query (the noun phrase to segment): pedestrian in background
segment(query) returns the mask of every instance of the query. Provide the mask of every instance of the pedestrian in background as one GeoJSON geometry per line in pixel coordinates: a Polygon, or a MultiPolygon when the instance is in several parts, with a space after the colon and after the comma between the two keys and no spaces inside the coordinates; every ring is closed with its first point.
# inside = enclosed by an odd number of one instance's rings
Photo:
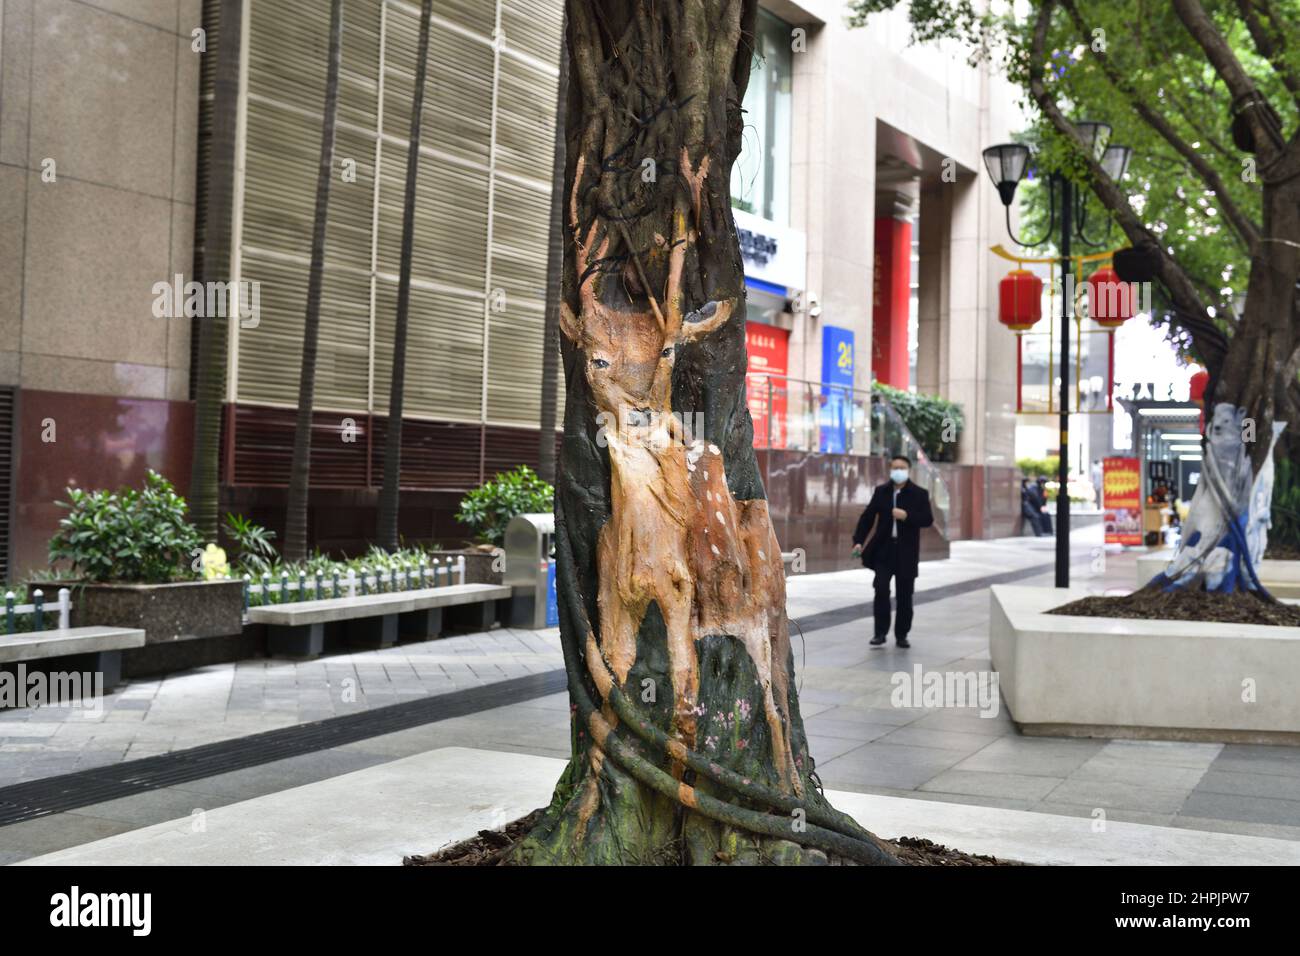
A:
{"type": "Polygon", "coordinates": [[[893,628],[898,648],[910,648],[908,637],[913,622],[913,592],[919,566],[920,530],[934,524],[928,492],[910,480],[911,460],[905,455],[895,455],[890,462],[890,480],[876,487],[868,505],[860,517],[853,536],[853,554],[861,557],[863,565],[875,572],[873,609],[874,631],[870,644],[876,648],[886,642],[891,620],[890,582],[896,582],[897,613],[893,628]]]}
{"type": "Polygon", "coordinates": [[[1053,534],[1052,518],[1048,511],[1048,495],[1046,489],[1047,478],[1040,475],[1037,479],[1036,485],[1039,513],[1039,525],[1045,535],[1053,534]]]}
{"type": "Polygon", "coordinates": [[[1043,535],[1041,519],[1041,507],[1036,486],[1032,486],[1029,478],[1022,478],[1021,485],[1021,502],[1023,523],[1037,537],[1043,535]]]}

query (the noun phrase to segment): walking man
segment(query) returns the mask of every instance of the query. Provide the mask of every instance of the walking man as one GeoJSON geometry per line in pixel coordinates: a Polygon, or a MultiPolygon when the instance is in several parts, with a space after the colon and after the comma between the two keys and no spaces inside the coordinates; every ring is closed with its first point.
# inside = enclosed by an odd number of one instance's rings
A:
{"type": "Polygon", "coordinates": [[[896,581],[897,611],[895,634],[897,647],[909,648],[908,636],[912,625],[914,582],[918,572],[920,530],[934,524],[928,492],[910,481],[911,460],[905,456],[896,454],[891,460],[890,480],[876,488],[870,501],[860,518],[853,536],[853,555],[861,555],[863,566],[874,570],[874,635],[870,642],[873,647],[886,643],[891,617],[890,581],[896,581]]]}

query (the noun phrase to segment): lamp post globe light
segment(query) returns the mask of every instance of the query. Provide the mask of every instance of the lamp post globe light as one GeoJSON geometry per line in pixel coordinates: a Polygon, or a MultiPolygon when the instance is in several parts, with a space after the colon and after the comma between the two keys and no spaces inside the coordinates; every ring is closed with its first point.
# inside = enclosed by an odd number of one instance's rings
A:
{"type": "MultiPolygon", "coordinates": [[[[1049,224],[1043,237],[1035,241],[1026,241],[1016,236],[1011,226],[1010,209],[1018,186],[1028,170],[1032,156],[1031,150],[1023,144],[997,144],[982,151],[986,168],[1006,210],[1008,235],[1023,248],[1041,247],[1054,235],[1059,209],[1060,231],[1057,237],[1062,276],[1069,274],[1071,263],[1071,244],[1074,239],[1087,248],[1100,248],[1106,240],[1094,241],[1086,236],[1086,198],[1081,192],[1077,195],[1070,180],[1057,171],[1049,171],[1049,224]]],[[[1061,309],[1059,419],[1059,460],[1056,522],[1055,585],[1059,588],[1069,587],[1069,565],[1070,507],[1068,489],[1069,463],[1069,397],[1070,381],[1068,320],[1072,306],[1070,296],[1061,295],[1061,309]]],[[[1110,179],[1118,183],[1124,176],[1132,155],[1130,147],[1109,144],[1111,126],[1103,122],[1084,120],[1074,124],[1079,136],[1110,179]]]]}

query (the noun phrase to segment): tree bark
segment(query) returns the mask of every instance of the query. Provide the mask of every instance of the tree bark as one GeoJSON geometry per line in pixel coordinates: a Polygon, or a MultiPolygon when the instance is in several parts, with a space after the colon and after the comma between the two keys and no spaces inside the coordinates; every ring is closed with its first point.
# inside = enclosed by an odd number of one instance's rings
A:
{"type": "Polygon", "coordinates": [[[569,65],[567,41],[562,39],[561,46],[552,174],[552,188],[549,217],[549,228],[540,410],[539,417],[539,438],[538,475],[552,485],[556,480],[556,452],[555,429],[560,356],[559,351],[559,316],[563,291],[561,277],[564,259],[564,238],[563,215],[566,157],[566,126],[565,117],[568,95],[568,75],[569,65]]]}
{"type": "Polygon", "coordinates": [[[745,398],[744,279],[729,195],[730,169],[740,147],[743,93],[750,72],[756,0],[569,0],[567,38],[573,73],[567,108],[566,235],[561,329],[567,393],[562,463],[556,497],[558,584],[562,638],[574,717],[573,755],[542,821],[511,853],[515,863],[896,863],[886,845],[830,806],[821,794],[799,712],[785,604],[783,566],[759,475],[745,398]]]}
{"type": "Polygon", "coordinates": [[[343,21],[343,0],[331,0],[331,13],[327,76],[309,278],[306,303],[297,413],[292,459],[283,554],[286,561],[303,560],[307,555],[308,511],[314,395],[328,211],[334,153],[343,21]]]}
{"type": "MultiPolygon", "coordinates": [[[[230,282],[234,178],[243,0],[223,0],[219,7],[219,31],[212,112],[213,130],[199,282],[230,282]]],[[[191,518],[206,542],[216,542],[219,528],[219,476],[221,431],[227,381],[228,321],[239,321],[237,313],[225,319],[211,316],[194,320],[193,331],[199,338],[195,369],[195,406],[194,437],[189,504],[191,518]]]]}
{"type": "Polygon", "coordinates": [[[398,527],[405,367],[408,328],[416,198],[423,100],[426,80],[432,0],[424,0],[421,13],[404,196],[404,215],[400,254],[398,296],[395,320],[388,416],[385,438],[383,479],[379,502],[377,538],[380,545],[394,551],[400,546],[398,527]]]}

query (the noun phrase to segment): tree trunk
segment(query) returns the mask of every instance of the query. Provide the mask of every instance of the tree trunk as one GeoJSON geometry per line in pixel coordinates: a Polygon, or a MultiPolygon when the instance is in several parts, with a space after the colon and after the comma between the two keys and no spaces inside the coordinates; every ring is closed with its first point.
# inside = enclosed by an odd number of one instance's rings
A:
{"type": "Polygon", "coordinates": [[[561,275],[563,267],[564,243],[563,214],[566,159],[566,126],[565,117],[568,95],[568,75],[569,65],[567,41],[562,40],[561,47],[552,174],[544,326],[539,434],[538,476],[552,485],[556,480],[556,452],[555,429],[559,364],[559,319],[562,291],[561,275]]]}
{"type": "Polygon", "coordinates": [[[331,0],[331,13],[327,79],[308,287],[306,304],[297,416],[293,449],[283,554],[286,561],[302,560],[307,556],[308,510],[314,395],[326,234],[335,140],[343,19],[342,0],[331,0]]]}
{"type": "MultiPolygon", "coordinates": [[[[1193,497],[1177,551],[1164,573],[1152,581],[1155,587],[1202,587],[1215,591],[1251,590],[1266,593],[1257,574],[1267,546],[1274,475],[1273,449],[1279,435],[1295,418],[1293,393],[1300,357],[1296,334],[1300,311],[1297,305],[1297,279],[1300,274],[1300,180],[1294,173],[1284,178],[1267,172],[1263,182],[1264,236],[1252,258],[1245,315],[1229,342],[1227,354],[1207,406],[1202,479],[1193,497]]],[[[1300,143],[1294,143],[1277,165],[1300,166],[1300,143]]]]}
{"type": "Polygon", "coordinates": [[[729,195],[729,171],[741,144],[743,94],[750,70],[756,0],[570,0],[567,39],[574,76],[567,109],[566,239],[561,327],[568,397],[556,509],[558,580],[562,638],[574,715],[573,755],[542,820],[511,854],[520,863],[748,863],[896,862],[886,845],[830,806],[821,794],[799,712],[786,614],[782,560],[759,476],[745,397],[744,280],[729,195]]]}
{"type": "Polygon", "coordinates": [[[390,550],[399,548],[398,522],[405,365],[408,324],[422,109],[426,80],[432,0],[424,0],[421,13],[404,196],[404,216],[400,255],[398,299],[395,321],[388,417],[385,439],[383,480],[379,503],[377,538],[379,543],[390,550]]]}
{"type": "MultiPolygon", "coordinates": [[[[1108,71],[1112,82],[1147,123],[1189,161],[1189,168],[1218,196],[1226,217],[1252,253],[1246,312],[1229,337],[1218,327],[1187,270],[1141,220],[1118,185],[1102,169],[1046,84],[1047,38],[1056,0],[1043,0],[1038,5],[1028,57],[1028,90],[1044,115],[1063,136],[1074,141],[1095,197],[1110,211],[1131,241],[1154,256],[1155,272],[1173,302],[1178,326],[1192,334],[1196,349],[1210,373],[1212,387],[1205,399],[1207,418],[1202,482],[1194,495],[1177,552],[1164,572],[1153,580],[1150,587],[1204,587],[1215,591],[1261,590],[1256,569],[1266,546],[1273,482],[1273,449],[1280,430],[1297,423],[1298,323],[1297,279],[1300,274],[1300,136],[1284,141],[1277,112],[1268,104],[1233,48],[1199,0],[1172,0],[1171,8],[1233,98],[1233,137],[1256,158],[1262,189],[1263,226],[1257,227],[1220,191],[1218,174],[1145,102],[1137,98],[1120,73],[1108,71]]],[[[1085,36],[1088,25],[1071,2],[1062,3],[1085,36]]]]}
{"type": "MultiPolygon", "coordinates": [[[[219,9],[219,32],[212,112],[213,123],[210,164],[199,282],[230,282],[234,177],[243,0],[223,0],[219,9]]],[[[210,316],[194,320],[193,333],[199,336],[195,373],[195,405],[194,442],[189,500],[190,516],[206,542],[216,542],[219,528],[219,471],[221,430],[227,380],[228,321],[238,321],[238,313],[225,319],[210,316]]]]}

